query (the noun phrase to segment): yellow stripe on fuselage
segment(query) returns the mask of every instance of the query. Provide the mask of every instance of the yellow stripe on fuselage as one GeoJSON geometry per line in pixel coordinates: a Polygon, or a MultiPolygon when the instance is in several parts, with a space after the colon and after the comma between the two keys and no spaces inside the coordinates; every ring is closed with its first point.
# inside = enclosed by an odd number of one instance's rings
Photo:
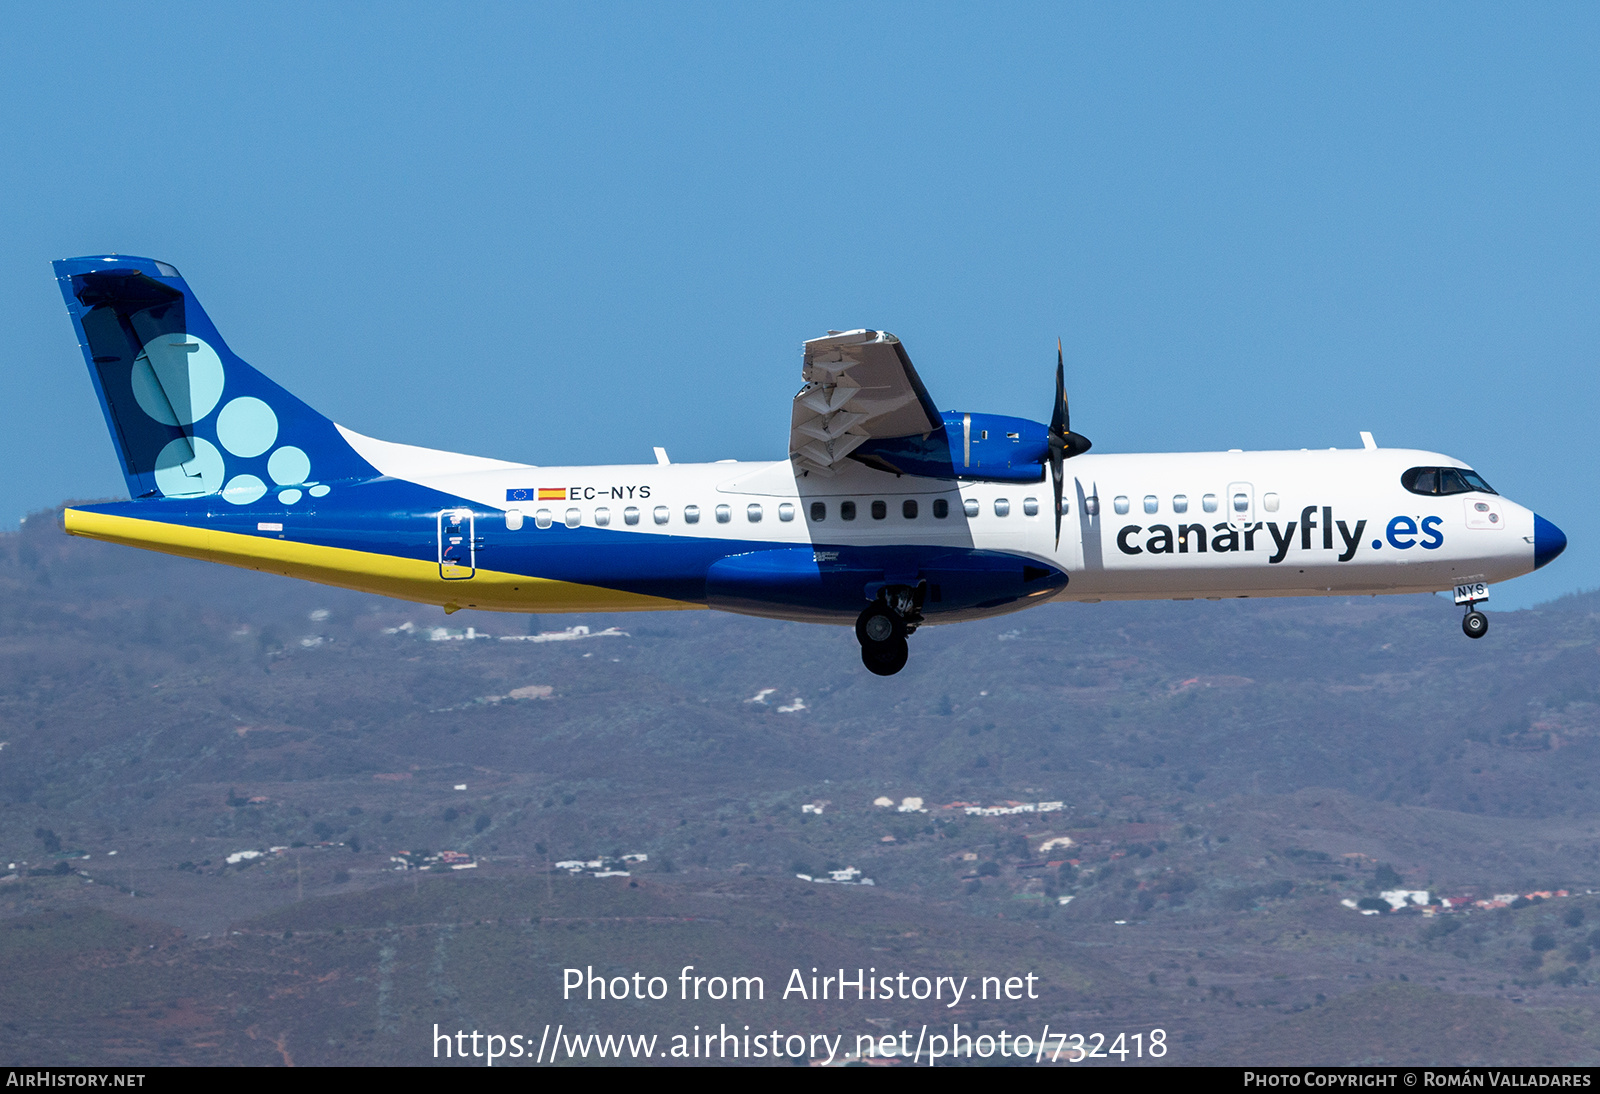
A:
{"type": "Polygon", "coordinates": [[[64,530],[70,534],[444,607],[512,612],[647,611],[695,609],[704,605],[574,583],[480,569],[468,580],[443,580],[436,562],[229,532],[68,508],[63,513],[64,530]]]}

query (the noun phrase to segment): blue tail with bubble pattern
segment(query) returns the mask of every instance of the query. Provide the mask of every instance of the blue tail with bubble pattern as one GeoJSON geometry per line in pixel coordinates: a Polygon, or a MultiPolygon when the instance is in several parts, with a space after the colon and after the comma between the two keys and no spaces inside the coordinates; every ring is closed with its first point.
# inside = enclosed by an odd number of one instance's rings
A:
{"type": "Polygon", "coordinates": [[[53,265],[133,499],[220,497],[237,505],[247,505],[274,491],[285,502],[326,495],[334,482],[372,477],[378,473],[348,445],[334,423],[233,354],[177,270],[167,263],[130,256],[93,256],[56,261],[53,265]]]}

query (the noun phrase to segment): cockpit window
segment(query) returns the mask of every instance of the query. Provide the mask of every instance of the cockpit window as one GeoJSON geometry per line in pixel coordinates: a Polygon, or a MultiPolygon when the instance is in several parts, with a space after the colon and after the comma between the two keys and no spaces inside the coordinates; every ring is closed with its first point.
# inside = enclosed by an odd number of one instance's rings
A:
{"type": "Polygon", "coordinates": [[[1422,495],[1450,495],[1471,492],[1497,494],[1482,477],[1470,469],[1430,467],[1417,467],[1406,470],[1401,477],[1401,485],[1410,492],[1422,495]]]}
{"type": "Polygon", "coordinates": [[[1495,492],[1480,475],[1468,469],[1445,468],[1441,470],[1440,494],[1453,494],[1477,491],[1494,494],[1495,492]]]}

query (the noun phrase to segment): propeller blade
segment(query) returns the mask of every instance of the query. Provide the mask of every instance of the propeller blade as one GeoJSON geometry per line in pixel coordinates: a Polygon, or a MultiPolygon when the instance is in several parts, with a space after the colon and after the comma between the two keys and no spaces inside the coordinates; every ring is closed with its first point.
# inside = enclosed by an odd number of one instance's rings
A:
{"type": "Polygon", "coordinates": [[[1050,460],[1053,482],[1055,517],[1055,548],[1059,549],[1062,519],[1062,504],[1064,481],[1063,454],[1052,444],[1050,455],[1050,460]]]}
{"type": "Polygon", "coordinates": [[[1050,428],[1052,436],[1065,436],[1070,430],[1070,419],[1068,403],[1064,383],[1064,358],[1061,342],[1058,338],[1058,364],[1056,376],[1056,393],[1050,428]]]}
{"type": "Polygon", "coordinates": [[[1055,511],[1056,545],[1059,550],[1062,516],[1062,504],[1064,489],[1064,460],[1090,450],[1091,443],[1087,438],[1073,432],[1070,427],[1070,411],[1064,381],[1064,354],[1061,340],[1058,338],[1058,357],[1056,377],[1056,396],[1048,433],[1049,461],[1052,473],[1055,511]]]}
{"type": "Polygon", "coordinates": [[[1064,484],[1064,467],[1066,436],[1070,431],[1069,412],[1064,383],[1064,356],[1061,342],[1058,337],[1058,361],[1056,377],[1056,395],[1049,433],[1049,457],[1052,473],[1054,498],[1055,540],[1056,548],[1059,549],[1062,518],[1062,500],[1064,484]]]}

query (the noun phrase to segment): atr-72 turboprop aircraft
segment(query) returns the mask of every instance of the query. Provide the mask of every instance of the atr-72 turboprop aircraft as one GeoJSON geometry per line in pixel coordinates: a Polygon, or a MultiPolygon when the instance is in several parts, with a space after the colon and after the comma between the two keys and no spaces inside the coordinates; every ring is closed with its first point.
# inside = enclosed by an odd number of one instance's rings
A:
{"type": "Polygon", "coordinates": [[[54,266],[133,500],[71,507],[63,515],[69,533],[442,606],[523,613],[710,608],[781,619],[855,625],[865,667],[882,676],[900,671],[918,626],[995,616],[1050,601],[1415,593],[1455,589],[1469,637],[1485,634],[1487,586],[1543,567],[1567,545],[1558,527],[1503,497],[1460,461],[1433,452],[1377,448],[1366,433],[1359,450],[1088,455],[1089,441],[1070,429],[1059,350],[1052,422],[937,410],[898,338],[875,330],[838,331],[804,343],[803,386],[794,399],[787,459],[773,463],[670,464],[660,448],[652,465],[540,467],[374,440],[331,422],[232,353],[176,269],[151,259],[105,255],[57,261],[54,266]]]}

